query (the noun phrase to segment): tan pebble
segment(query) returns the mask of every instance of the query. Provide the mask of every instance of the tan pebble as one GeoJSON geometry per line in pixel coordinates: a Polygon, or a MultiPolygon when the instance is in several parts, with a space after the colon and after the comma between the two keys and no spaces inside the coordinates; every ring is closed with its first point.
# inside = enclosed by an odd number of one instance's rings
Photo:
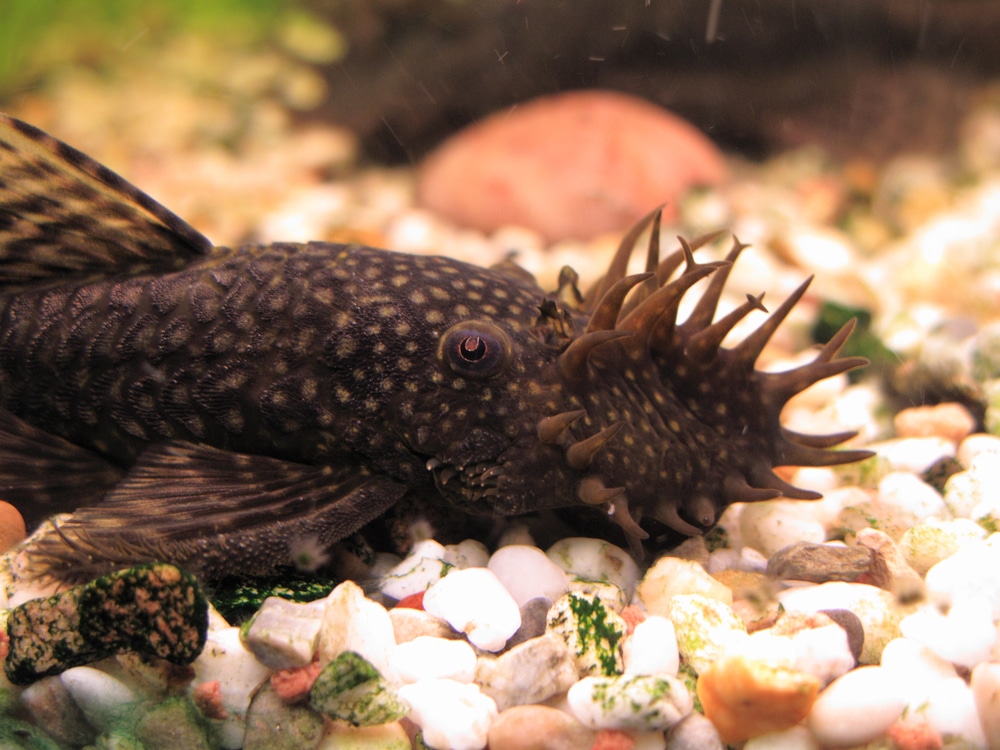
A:
{"type": "Polygon", "coordinates": [[[0,553],[6,552],[25,539],[27,535],[24,519],[18,510],[13,505],[0,500],[0,553]]]}
{"type": "Polygon", "coordinates": [[[872,564],[870,570],[871,581],[865,581],[891,592],[901,601],[911,601],[921,596],[923,592],[923,579],[906,561],[902,552],[889,535],[877,529],[869,528],[858,531],[855,541],[858,547],[867,547],[872,552],[872,564]]]}
{"type": "Polygon", "coordinates": [[[899,437],[942,437],[957,443],[973,432],[976,426],[976,421],[965,407],[957,403],[944,403],[932,406],[924,406],[907,408],[899,412],[894,419],[895,430],[899,437]]]}
{"type": "Polygon", "coordinates": [[[819,680],[812,675],[759,661],[752,661],[739,656],[731,656],[714,663],[700,675],[697,684],[697,692],[706,716],[710,719],[725,743],[735,744],[757,736],[790,728],[804,719],[815,700],[819,689],[819,680]]]}
{"type": "Polygon", "coordinates": [[[693,186],[720,184],[729,174],[721,153],[711,141],[689,123],[644,99],[609,91],[577,91],[539,98],[504,110],[459,132],[426,158],[419,172],[418,196],[421,205],[457,223],[489,232],[510,224],[530,228],[551,241],[573,238],[584,239],[625,229],[657,205],[666,204],[666,213],[675,216],[678,200],[693,186]]]}
{"type": "Polygon", "coordinates": [[[592,748],[597,736],[597,731],[588,728],[566,713],[551,707],[539,705],[528,705],[514,707],[500,713],[490,726],[488,737],[488,747],[492,750],[575,750],[592,748]]]}
{"type": "Polygon", "coordinates": [[[779,606],[773,595],[775,583],[763,573],[726,569],[711,574],[714,578],[731,590],[733,597],[733,609],[743,622],[749,632],[768,627],[773,623],[779,613],[779,606]]]}

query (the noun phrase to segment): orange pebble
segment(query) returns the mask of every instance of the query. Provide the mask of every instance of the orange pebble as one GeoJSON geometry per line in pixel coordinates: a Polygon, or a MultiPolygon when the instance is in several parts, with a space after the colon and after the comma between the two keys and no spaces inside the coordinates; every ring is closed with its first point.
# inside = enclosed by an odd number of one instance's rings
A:
{"type": "Polygon", "coordinates": [[[630,735],[622,731],[604,729],[599,731],[590,750],[633,750],[636,744],[636,740],[630,735]]]}
{"type": "Polygon", "coordinates": [[[25,522],[19,511],[13,505],[0,500],[0,553],[8,551],[27,537],[25,522]]]}
{"type": "Polygon", "coordinates": [[[192,691],[192,699],[195,705],[206,718],[221,720],[228,718],[228,714],[222,702],[221,685],[219,679],[198,684],[192,691]]]}
{"type": "Polygon", "coordinates": [[[697,684],[697,692],[706,716],[714,725],[723,741],[728,744],[735,744],[760,735],[785,730],[799,723],[807,714],[815,701],[819,688],[819,681],[815,676],[760,661],[751,661],[739,656],[732,656],[714,663],[700,675],[697,684]]]}
{"type": "Polygon", "coordinates": [[[645,620],[647,616],[646,612],[636,605],[629,605],[624,608],[620,614],[622,618],[625,622],[627,627],[627,634],[632,634],[636,626],[645,620]]]}
{"type": "Polygon", "coordinates": [[[421,610],[423,609],[423,600],[425,592],[421,591],[407,596],[400,600],[395,606],[395,608],[409,608],[421,610]]]}
{"type": "Polygon", "coordinates": [[[315,660],[311,663],[303,667],[299,667],[283,669],[273,672],[270,679],[272,686],[279,697],[287,703],[296,703],[308,697],[310,691],[321,670],[318,660],[315,660]]]}

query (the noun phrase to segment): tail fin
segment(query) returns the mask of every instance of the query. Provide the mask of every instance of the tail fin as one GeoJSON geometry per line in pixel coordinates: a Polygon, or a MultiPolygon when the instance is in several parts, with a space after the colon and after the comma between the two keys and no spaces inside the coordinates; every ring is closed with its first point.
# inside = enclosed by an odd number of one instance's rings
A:
{"type": "Polygon", "coordinates": [[[128,274],[178,268],[208,252],[213,244],[190,225],[113,172],[77,150],[30,125],[0,113],[0,288],[26,285],[53,278],[128,274]]]}

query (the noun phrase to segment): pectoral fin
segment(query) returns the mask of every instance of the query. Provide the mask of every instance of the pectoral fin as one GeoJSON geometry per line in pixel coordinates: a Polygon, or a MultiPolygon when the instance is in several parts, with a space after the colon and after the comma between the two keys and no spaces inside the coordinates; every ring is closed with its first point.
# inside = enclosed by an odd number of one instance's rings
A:
{"type": "Polygon", "coordinates": [[[383,513],[405,493],[407,486],[380,477],[357,465],[309,466],[267,457],[233,453],[197,444],[177,442],[149,447],[133,468],[99,505],[84,508],[40,538],[27,553],[30,572],[70,580],[87,579],[130,564],[166,560],[208,578],[234,573],[260,574],[290,560],[290,545],[307,539],[324,546],[343,538],[383,513]]]}
{"type": "Polygon", "coordinates": [[[71,511],[81,506],[98,502],[124,475],[124,469],[95,453],[42,430],[27,423],[5,410],[0,409],[0,498],[15,505],[22,514],[29,529],[33,528],[45,518],[59,512],[71,511]]]}

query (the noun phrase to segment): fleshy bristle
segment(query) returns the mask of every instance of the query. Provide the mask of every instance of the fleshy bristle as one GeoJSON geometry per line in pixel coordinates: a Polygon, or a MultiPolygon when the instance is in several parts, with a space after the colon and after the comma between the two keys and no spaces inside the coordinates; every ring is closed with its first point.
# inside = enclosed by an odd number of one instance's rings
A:
{"type": "Polygon", "coordinates": [[[656,276],[652,271],[625,277],[610,287],[600,300],[591,314],[585,333],[602,330],[611,330],[615,328],[622,306],[627,295],[637,285],[656,276]]]}
{"type": "Polygon", "coordinates": [[[572,424],[587,414],[584,410],[573,410],[546,417],[539,421],[536,428],[539,439],[544,443],[550,445],[556,444],[572,424]]]}
{"type": "Polygon", "coordinates": [[[625,424],[621,422],[616,422],[592,436],[572,444],[566,451],[566,460],[569,466],[575,469],[580,470],[587,468],[595,456],[625,424]]]}
{"type": "MultiPolygon", "coordinates": [[[[588,423],[603,429],[566,447],[566,461],[573,470],[590,472],[576,487],[580,501],[591,506],[610,505],[612,520],[624,530],[633,549],[646,534],[638,523],[645,515],[685,535],[700,534],[715,524],[719,512],[734,502],[757,502],[776,498],[817,499],[821,494],[793,486],[772,470],[781,465],[826,466],[864,459],[869,451],[832,449],[855,434],[807,435],[784,429],[778,421],[785,402],[814,383],[867,363],[860,357],[837,358],[854,325],[847,324],[824,345],[810,363],[782,373],[755,370],[758,357],[810,285],[808,278],[739,343],[727,348],[722,343],[735,326],[754,311],[767,312],[761,295],[746,295],[746,301],[715,319],[731,267],[747,247],[735,237],[724,261],[696,263],[693,250],[716,239],[720,233],[707,234],[691,242],[679,238],[680,250],[661,260],[658,234],[659,214],[655,211],[632,229],[614,257],[606,275],[588,297],[584,308],[591,313],[584,333],[572,340],[559,357],[559,370],[574,396],[570,404],[587,405],[588,423]],[[647,246],[646,273],[625,276],[630,247],[651,223],[653,233],[647,246]],[[686,320],[676,320],[682,298],[698,281],[711,278],[686,320]],[[609,442],[621,430],[627,451],[622,453],[609,442]],[[649,465],[636,464],[644,454],[654,461],[649,465]]],[[[570,409],[539,423],[539,434],[564,446],[577,421],[570,409]]]]}

